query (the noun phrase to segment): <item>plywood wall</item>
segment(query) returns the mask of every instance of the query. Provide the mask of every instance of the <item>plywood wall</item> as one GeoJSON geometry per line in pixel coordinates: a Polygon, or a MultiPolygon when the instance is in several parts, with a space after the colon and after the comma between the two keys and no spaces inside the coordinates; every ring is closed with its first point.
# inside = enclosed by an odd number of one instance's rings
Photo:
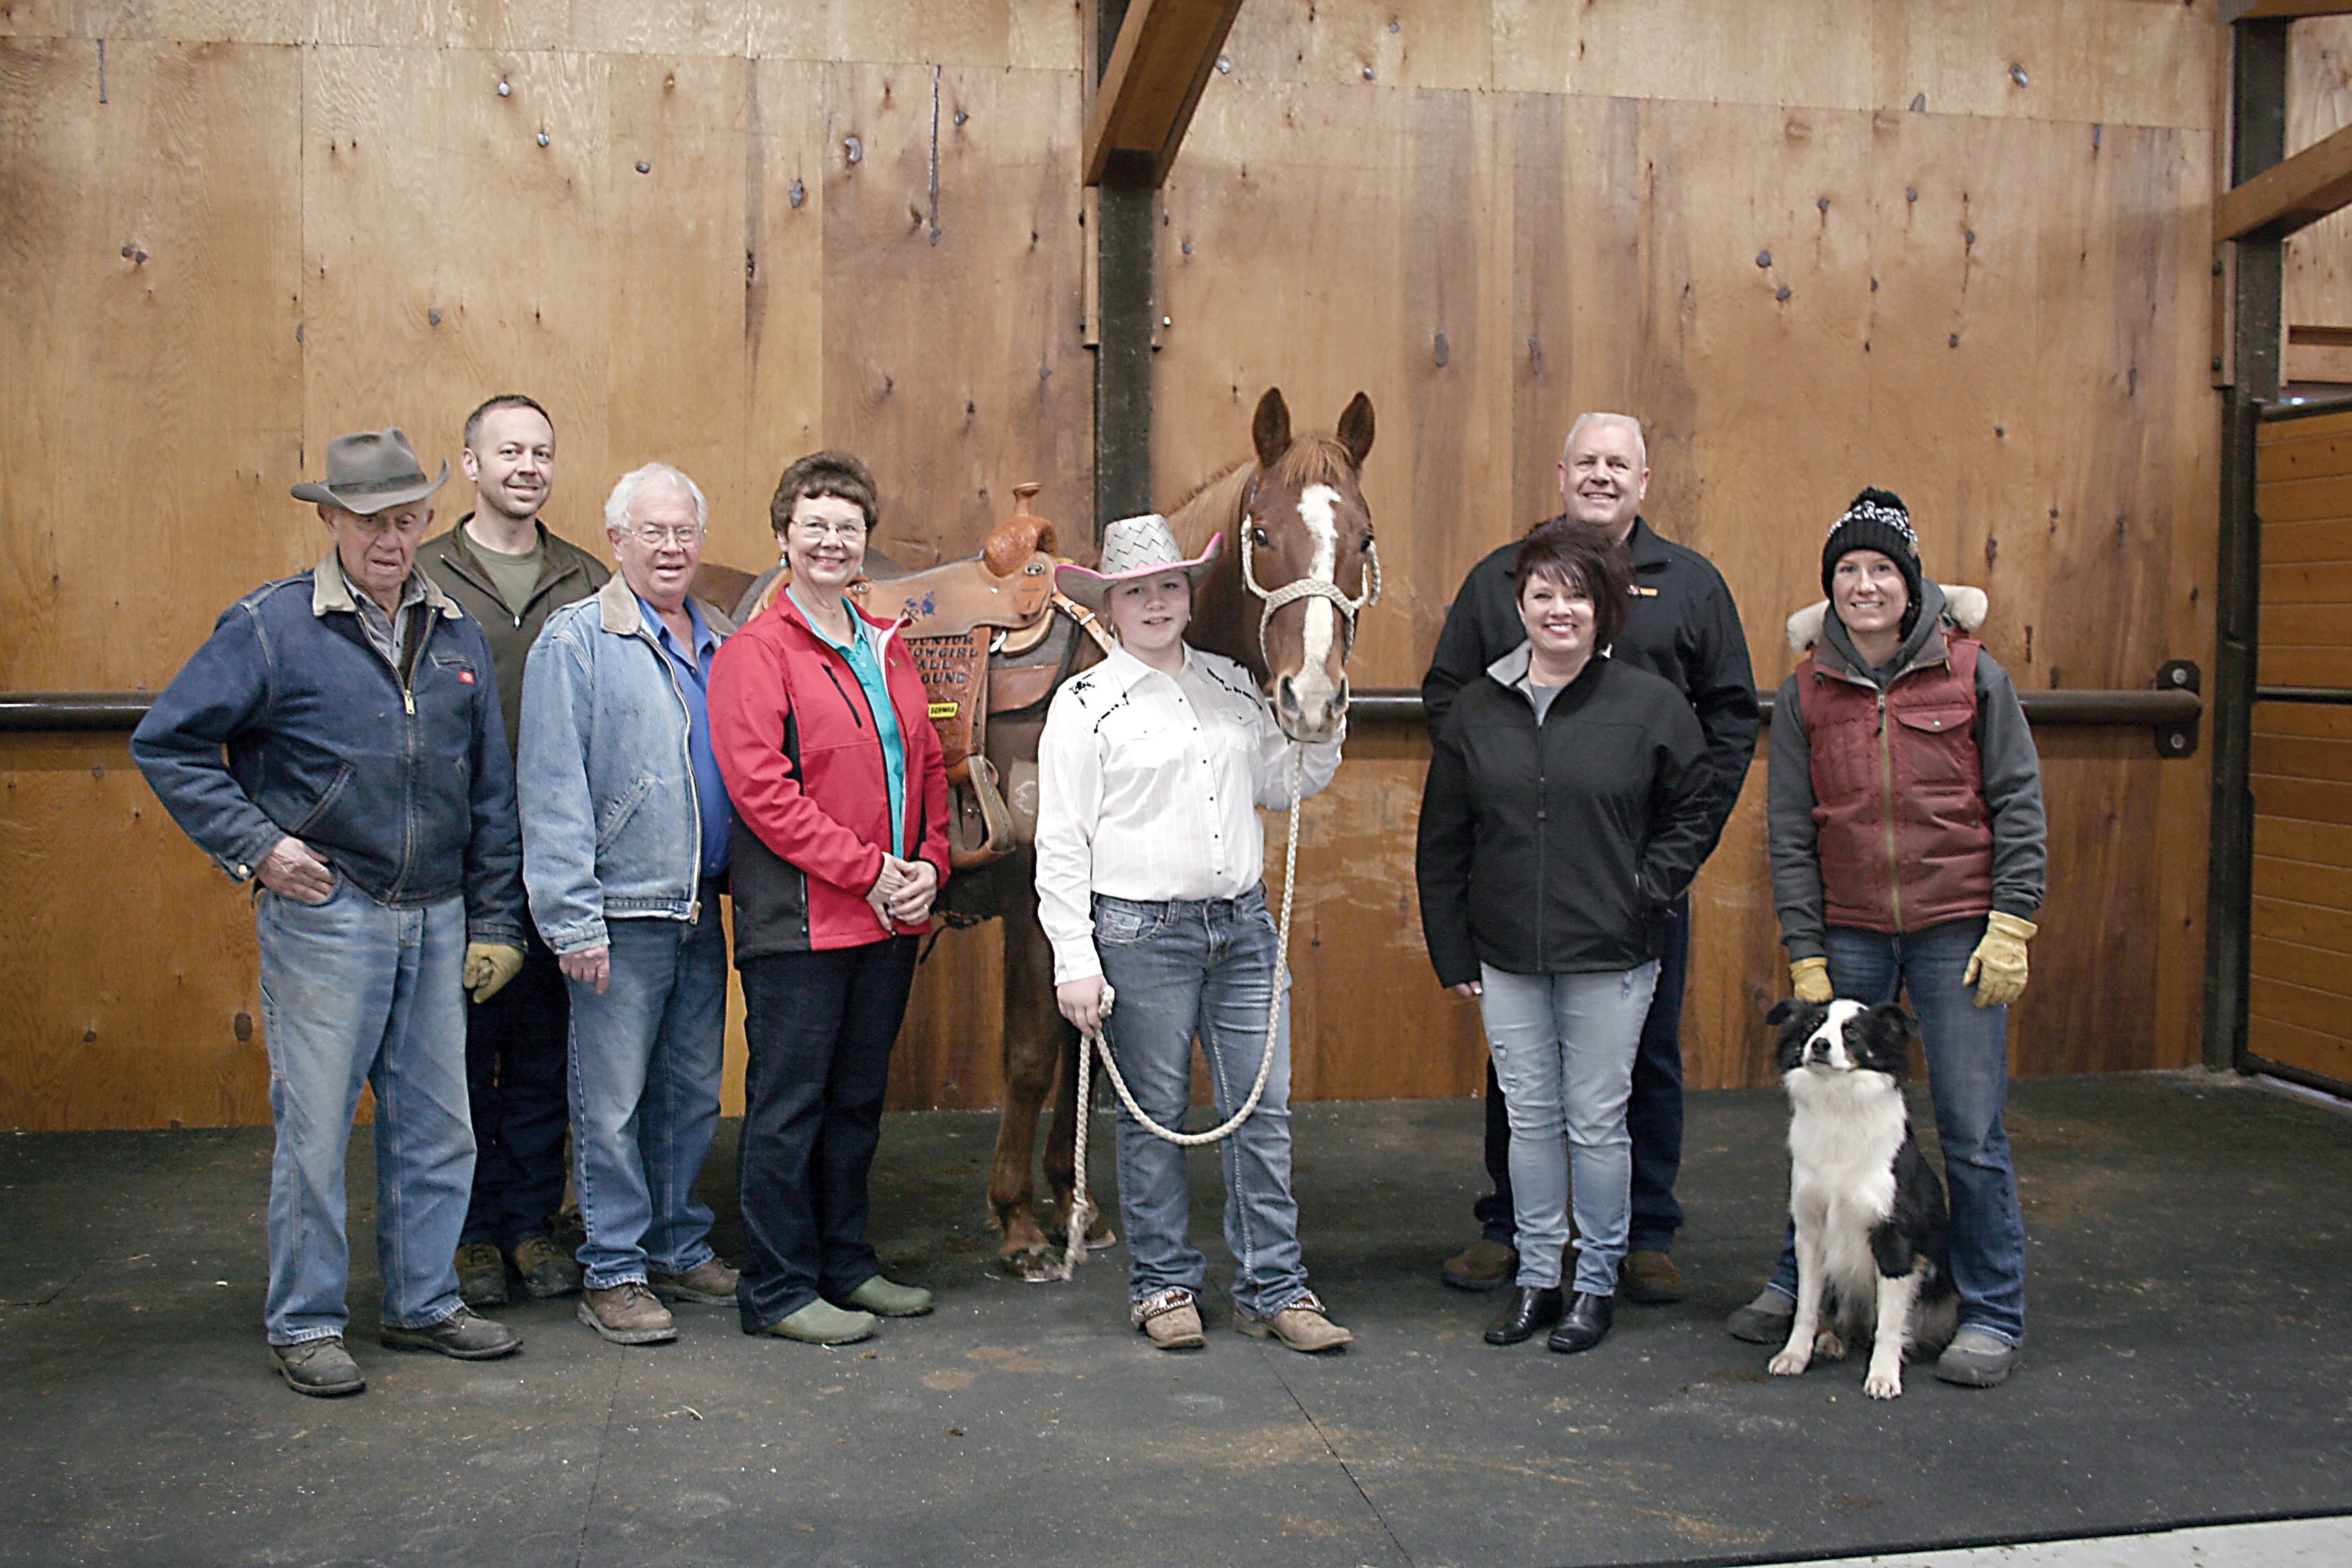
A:
{"type": "MultiPolygon", "coordinates": [[[[1302,5],[1246,7],[1168,188],[1159,461],[1172,477],[1227,455],[1240,414],[1267,381],[1327,421],[1359,386],[1374,396],[1382,427],[1365,483],[1382,540],[1388,599],[1364,621],[1356,677],[1366,685],[1416,685],[1458,581],[1481,555],[1559,508],[1552,464],[1577,410],[1621,408],[1649,423],[1654,523],[1718,563],[1744,612],[1758,682],[1771,687],[1794,665],[1780,623],[1818,595],[1819,540],[1857,488],[1876,483],[1911,500],[1931,575],[1990,590],[1989,646],[2025,687],[2147,686],[2164,658],[2210,658],[2200,589],[2211,569],[2217,472],[2204,219],[2214,155],[2209,106],[2218,33],[2208,6],[2015,7],[1997,24],[1971,7],[1775,6],[1773,26],[1742,32],[1699,5],[1352,8],[1302,5]]],[[[2052,818],[2052,900],[2012,1039],[2021,1071],[2181,1065],[2196,1059],[2206,781],[2201,768],[2159,762],[2145,732],[2042,731],[2052,818]]],[[[1318,804],[1301,886],[1323,943],[1301,971],[1300,1084],[1418,1094],[1468,1090],[1482,1070],[1475,1017],[1430,980],[1404,883],[1423,749],[1403,735],[1354,752],[1333,805],[1318,804]]],[[[1786,985],[1763,862],[1760,766],[1699,887],[1685,1059],[1696,1085],[1766,1082],[1760,1012],[1786,985]]]]}
{"type": "MultiPolygon", "coordinates": [[[[2284,243],[2282,321],[2291,336],[2284,369],[2289,381],[2352,382],[2352,214],[2338,212],[2289,237],[2284,243]],[[2305,342],[2294,342],[2296,327],[2304,328],[2305,342]]],[[[2352,123],[2352,16],[2325,16],[2295,22],[2289,34],[2286,150],[2290,156],[2352,123]]]]}
{"type": "MultiPolygon", "coordinates": [[[[764,498],[783,461],[820,444],[864,452],[885,487],[886,545],[915,561],[967,549],[1024,479],[1045,484],[1039,510],[1084,529],[1091,439],[1077,164],[1085,13],[1073,0],[734,0],[656,8],[594,0],[454,7],[396,0],[0,2],[0,688],[158,686],[236,595],[320,553],[318,523],[285,494],[339,430],[398,422],[436,462],[481,395],[520,387],[555,410],[561,447],[552,525],[584,542],[617,472],[656,456],[692,471],[714,500],[712,555],[751,565],[769,555],[764,498]]],[[[1721,563],[1748,617],[1759,682],[1786,672],[1780,619],[1811,596],[1819,533],[1865,481],[1912,500],[1934,574],[1990,588],[1992,649],[2031,686],[2143,685],[2163,657],[2205,658],[2216,475],[2205,230],[2221,32],[2211,0],[2024,0],[2013,5],[1788,0],[1767,27],[1730,0],[1249,0],[1164,197],[1156,468],[1165,496],[1244,454],[1247,408],[1270,382],[1319,425],[1361,387],[1381,410],[1368,489],[1382,534],[1389,597],[1364,623],[1360,682],[1413,685],[1463,571],[1556,504],[1550,465],[1579,407],[1619,406],[1651,422],[1655,521],[1721,563]]],[[[0,950],[0,1125],[57,1127],[265,1119],[247,905],[165,824],[115,741],[0,740],[14,940],[0,950]]],[[[2054,895],[2015,1033],[2024,1070],[2173,1065],[2195,1059],[2204,780],[2132,733],[2050,733],[2054,895]]],[[[1360,734],[1339,787],[1310,809],[1300,893],[1300,1094],[1458,1094],[1477,1082],[1475,1026],[1427,980],[1408,875],[1422,742],[1398,730],[1360,734]]],[[[1781,982],[1760,856],[1760,770],[1700,890],[1689,1034],[1695,1083],[1757,1081],[1756,1012],[1781,982]]],[[[949,935],[919,983],[893,1091],[899,1105],[992,1103],[994,935],[949,935]]]]}

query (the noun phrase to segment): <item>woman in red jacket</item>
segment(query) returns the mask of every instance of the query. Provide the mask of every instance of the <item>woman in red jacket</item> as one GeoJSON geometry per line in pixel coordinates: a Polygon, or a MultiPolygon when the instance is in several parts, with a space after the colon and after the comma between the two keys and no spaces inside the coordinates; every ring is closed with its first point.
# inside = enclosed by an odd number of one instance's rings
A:
{"type": "Polygon", "coordinates": [[[864,615],[847,598],[877,514],[873,480],[862,462],[845,454],[815,453],[786,468],[771,506],[791,582],[719,651],[709,685],[710,721],[719,763],[739,817],[732,856],[735,955],[747,1001],[746,1110],[738,1161],[745,1252],[737,1295],[744,1331],[833,1345],[866,1338],[879,1316],[913,1317],[931,1310],[930,1292],[887,1280],[863,1231],[891,1047],[904,1016],[920,935],[948,870],[947,782],[923,685],[892,624],[864,615]]]}

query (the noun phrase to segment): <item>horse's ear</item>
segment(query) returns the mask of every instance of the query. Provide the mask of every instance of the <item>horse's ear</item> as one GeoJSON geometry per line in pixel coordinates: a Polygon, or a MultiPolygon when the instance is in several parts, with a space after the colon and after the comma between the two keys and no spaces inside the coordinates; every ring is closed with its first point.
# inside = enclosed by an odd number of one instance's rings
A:
{"type": "Polygon", "coordinates": [[[1269,387],[1258,404],[1253,419],[1253,440],[1261,466],[1272,468],[1287,451],[1291,444],[1291,428],[1288,410],[1278,387],[1269,387]]]}
{"type": "Polygon", "coordinates": [[[1374,412],[1372,404],[1367,395],[1360,391],[1355,395],[1340,416],[1337,428],[1338,438],[1348,452],[1353,466],[1360,470],[1372,446],[1374,438],[1374,412]]]}

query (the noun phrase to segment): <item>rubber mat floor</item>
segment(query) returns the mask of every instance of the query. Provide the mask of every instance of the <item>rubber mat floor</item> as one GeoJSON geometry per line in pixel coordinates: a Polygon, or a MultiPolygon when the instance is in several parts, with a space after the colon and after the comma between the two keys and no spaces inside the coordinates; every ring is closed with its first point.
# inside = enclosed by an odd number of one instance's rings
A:
{"type": "MultiPolygon", "coordinates": [[[[982,1189],[994,1119],[946,1111],[890,1117],[876,1173],[873,1235],[892,1274],[934,1289],[938,1312],[832,1352],[742,1335],[731,1308],[683,1308],[676,1343],[625,1350],[596,1339],[562,1300],[507,1309],[527,1344],[513,1359],[472,1364],[378,1348],[369,1143],[354,1137],[352,1342],[370,1390],[338,1402],[297,1397],[268,1373],[260,1331],[267,1129],[0,1136],[0,1564],[1012,1565],[1549,1568],[1578,1563],[1757,1563],[2093,1535],[2352,1510],[2352,1117],[2225,1078],[2190,1073],[2030,1080],[2015,1086],[2010,1121],[2031,1239],[2030,1333],[2022,1369],[2000,1390],[1950,1388],[1915,1367],[1899,1402],[1865,1399],[1855,1360],[1779,1380],[1720,1324],[1760,1283],[1781,1228],[1784,1103],[1773,1090],[1693,1094],[1681,1191],[1689,1216],[1676,1252],[1691,1292],[1678,1306],[1622,1309],[1608,1342],[1580,1357],[1486,1347],[1478,1334],[1499,1300],[1443,1289],[1435,1264],[1471,1238],[1481,1108],[1474,1101],[1316,1104],[1294,1111],[1297,1191],[1312,1283],[1360,1340],[1344,1353],[1309,1358],[1234,1334],[1228,1303],[1213,1293],[1205,1351],[1158,1353],[1126,1324],[1125,1250],[1097,1253],[1069,1283],[1024,1285],[997,1273],[982,1189]]],[[[1218,1155],[1193,1156],[1194,1231],[1223,1285],[1218,1155]]],[[[704,1173],[722,1252],[736,1244],[730,1123],[704,1173]]],[[[1097,1121],[1097,1193],[1111,1198],[1107,1117],[1097,1121]]]]}

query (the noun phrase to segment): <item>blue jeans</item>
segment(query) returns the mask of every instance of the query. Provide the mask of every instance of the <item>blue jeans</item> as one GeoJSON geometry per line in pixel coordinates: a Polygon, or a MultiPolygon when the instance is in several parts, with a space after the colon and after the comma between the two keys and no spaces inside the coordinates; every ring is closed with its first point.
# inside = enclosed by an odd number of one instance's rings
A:
{"type": "MultiPolygon", "coordinates": [[[[1634,1058],[1626,1126],[1632,1141],[1631,1216],[1627,1247],[1632,1250],[1670,1251],[1685,1215],[1675,1194],[1685,1128],[1684,1072],[1679,1039],[1692,932],[1687,896],[1671,907],[1656,984],[1634,1058]]],[[[1509,1166],[1510,1131],[1507,1109],[1490,1058],[1487,1069],[1484,1154],[1492,1189],[1472,1205],[1484,1238],[1515,1247],[1515,1210],[1509,1166]]]]}
{"type": "Polygon", "coordinates": [[[326,901],[311,906],[263,890],[256,901],[260,985],[276,1138],[268,1209],[269,1275],[264,1321],[270,1343],[287,1345],[342,1335],[348,1320],[345,1158],[362,1083],[373,1087],[381,1321],[407,1329],[432,1326],[461,1310],[453,1258],[466,1214],[475,1162],[465,1071],[466,998],[461,983],[467,925],[461,898],[405,909],[379,904],[341,877],[326,901]]]}
{"type": "MultiPolygon", "coordinates": [[[[1959,1321],[2014,1345],[2024,1332],[2025,1241],[2012,1163],[2002,1119],[2007,1082],[2006,1006],[1979,1008],[1960,978],[1988,924],[1980,915],[1900,935],[1832,927],[1825,934],[1830,978],[1836,995],[1874,1005],[1893,1000],[1900,988],[1919,1020],[1938,1135],[1943,1152],[1953,1232],[1949,1258],[1961,1301],[1959,1321]]],[[[1792,1230],[1769,1284],[1794,1299],[1797,1276],[1792,1230]]]]}
{"type": "Polygon", "coordinates": [[[1574,1288],[1577,1292],[1612,1295],[1628,1239],[1632,1158],[1626,1115],[1635,1053],[1658,976],[1654,961],[1622,972],[1522,975],[1482,964],[1482,1016],[1510,1122],[1510,1168],[1519,1260],[1517,1283],[1523,1288],[1555,1288],[1562,1283],[1572,1163],[1577,1256],[1574,1288]]]}
{"type": "Polygon", "coordinates": [[[587,1287],[597,1289],[646,1279],[648,1268],[683,1274],[713,1256],[706,1237],[714,1215],[695,1192],[719,1116],[726,995],[726,945],[715,898],[705,897],[700,920],[618,919],[609,921],[610,977],[604,995],[578,979],[570,982],[570,1091],[574,1130],[575,1178],[586,1239],[578,1251],[587,1287]]]}
{"type": "MultiPolygon", "coordinates": [[[[1262,1061],[1270,1005],[1281,995],[1274,1063],[1254,1115],[1219,1145],[1225,1185],[1224,1237],[1237,1265],[1232,1293],[1240,1312],[1269,1318],[1308,1293],[1290,1175],[1288,975],[1276,970],[1277,934],[1260,886],[1232,900],[1138,902],[1097,895],[1094,900],[1096,947],[1117,999],[1107,1032],[1122,1075],[1141,1109],[1162,1126],[1179,1128],[1190,1104],[1192,1048],[1196,1035],[1211,1070],[1216,1115],[1223,1121],[1246,1100],[1262,1061]]],[[[1200,1293],[1205,1282],[1205,1258],[1189,1241],[1188,1151],[1150,1133],[1120,1107],[1116,1144],[1121,1213],[1130,1254],[1130,1294],[1138,1301],[1171,1286],[1200,1293]]]]}

